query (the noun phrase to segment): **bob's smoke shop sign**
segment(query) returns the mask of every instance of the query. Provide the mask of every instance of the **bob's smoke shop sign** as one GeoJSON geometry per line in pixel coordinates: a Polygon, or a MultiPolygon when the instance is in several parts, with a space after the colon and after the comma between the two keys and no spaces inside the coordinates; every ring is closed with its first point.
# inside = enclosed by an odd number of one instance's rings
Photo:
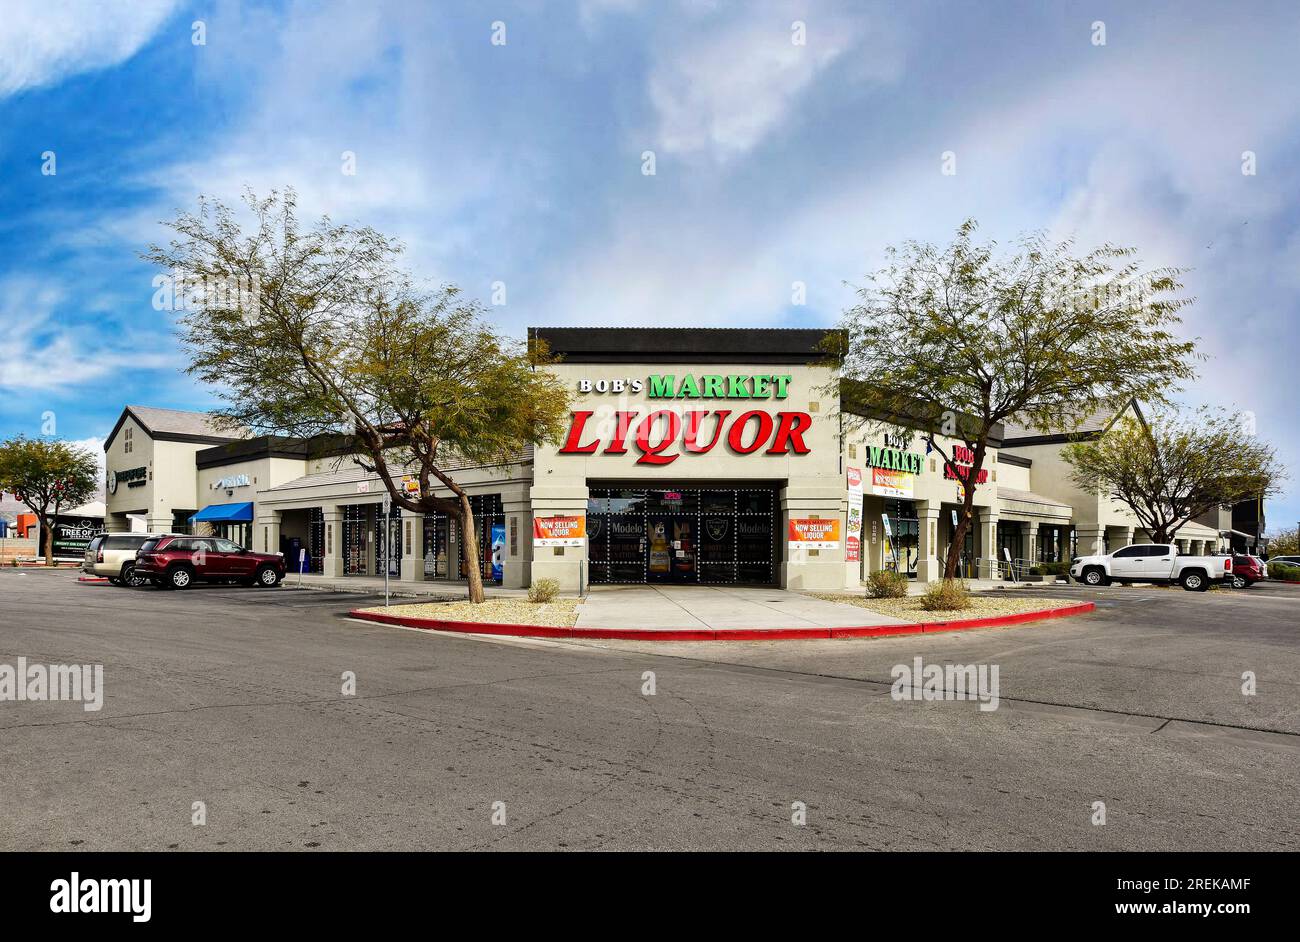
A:
{"type": "Polygon", "coordinates": [[[577,390],[580,394],[644,395],[649,400],[673,400],[672,408],[610,409],[596,419],[596,410],[574,410],[566,439],[558,453],[573,455],[621,455],[636,453],[636,464],[669,465],[685,454],[706,454],[719,447],[741,456],[760,452],[767,455],[808,454],[811,450],[804,439],[813,422],[809,412],[745,408],[750,401],[778,402],[787,399],[792,376],[774,374],[652,374],[646,378],[578,379],[577,390]],[[729,408],[703,409],[689,408],[690,402],[699,400],[723,400],[729,408]]]}

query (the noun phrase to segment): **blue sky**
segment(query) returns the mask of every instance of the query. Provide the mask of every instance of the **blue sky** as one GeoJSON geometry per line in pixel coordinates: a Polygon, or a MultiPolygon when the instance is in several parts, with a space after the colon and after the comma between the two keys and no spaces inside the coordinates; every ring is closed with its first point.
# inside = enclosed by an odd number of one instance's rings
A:
{"type": "MultiPolygon", "coordinates": [[[[1293,389],[1300,358],[1300,97],[1293,71],[1300,42],[1300,7],[1293,3],[921,3],[605,0],[435,3],[7,2],[0,23],[0,436],[39,432],[43,412],[54,411],[60,437],[93,442],[107,433],[124,402],[204,409],[213,399],[182,372],[170,314],[152,309],[152,271],[137,254],[166,233],[159,223],[204,194],[234,201],[244,187],[296,186],[304,213],[371,224],[402,238],[417,277],[454,281],[487,302],[493,281],[505,282],[508,302],[494,310],[504,328],[520,333],[527,324],[831,325],[887,245],[911,238],[944,241],[965,216],[978,218],[983,235],[1007,242],[1026,229],[1136,246],[1147,264],[1189,267],[1187,327],[1210,356],[1185,401],[1247,408],[1290,467],[1300,468],[1293,389]],[[807,305],[791,304],[791,282],[807,283],[807,305]],[[956,153],[956,175],[940,173],[943,151],[956,153]],[[791,43],[793,21],[806,23],[807,45],[791,43]],[[1257,173],[1242,175],[1243,151],[1256,153],[1257,173]],[[356,153],[356,175],[342,173],[342,152],[356,153]],[[493,21],[505,22],[505,45],[492,45],[493,21]],[[44,152],[54,151],[57,174],[41,174],[44,152]],[[655,152],[656,175],[641,173],[645,150],[655,152]],[[195,20],[206,30],[205,45],[192,43],[195,20]],[[1105,45],[1093,44],[1096,21],[1105,23],[1105,45]]],[[[1268,509],[1274,527],[1300,519],[1300,480],[1268,509]]]]}

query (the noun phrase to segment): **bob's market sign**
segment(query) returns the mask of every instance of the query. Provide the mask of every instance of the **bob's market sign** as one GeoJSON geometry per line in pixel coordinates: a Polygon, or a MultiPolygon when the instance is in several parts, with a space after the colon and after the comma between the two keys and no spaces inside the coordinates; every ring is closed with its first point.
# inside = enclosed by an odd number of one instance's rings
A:
{"type": "Polygon", "coordinates": [[[623,393],[644,394],[651,399],[786,399],[792,377],[788,375],[766,374],[688,374],[679,378],[673,374],[652,374],[644,380],[637,378],[593,379],[584,378],[577,381],[577,389],[580,394],[605,393],[619,394],[623,393]]]}
{"type": "MultiPolygon", "coordinates": [[[[612,409],[593,421],[596,410],[574,411],[560,455],[624,455],[635,450],[637,464],[668,465],[684,454],[706,454],[721,446],[740,456],[762,452],[767,455],[808,454],[811,450],[804,438],[813,423],[809,412],[731,409],[695,410],[678,406],[661,409],[612,409]]],[[[647,399],[689,400],[698,399],[778,400],[788,398],[791,376],[768,374],[710,374],[681,376],[653,374],[646,379],[581,379],[576,383],[579,393],[644,394],[647,399]]]]}

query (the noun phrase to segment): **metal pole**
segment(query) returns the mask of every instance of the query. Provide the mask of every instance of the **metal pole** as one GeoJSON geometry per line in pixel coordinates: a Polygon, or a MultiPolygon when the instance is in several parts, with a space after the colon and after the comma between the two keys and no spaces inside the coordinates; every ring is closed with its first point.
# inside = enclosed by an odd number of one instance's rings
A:
{"type": "Polygon", "coordinates": [[[391,531],[391,520],[387,512],[387,507],[385,507],[384,554],[385,601],[385,607],[388,607],[390,603],[389,592],[389,563],[391,531]]]}

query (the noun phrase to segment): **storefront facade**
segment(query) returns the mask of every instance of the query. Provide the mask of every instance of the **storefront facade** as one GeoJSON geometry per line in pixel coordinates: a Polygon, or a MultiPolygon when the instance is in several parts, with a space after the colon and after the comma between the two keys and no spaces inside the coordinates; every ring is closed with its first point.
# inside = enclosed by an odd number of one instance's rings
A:
{"type": "MultiPolygon", "coordinates": [[[[871,570],[890,569],[924,582],[939,578],[956,532],[974,457],[962,441],[939,437],[934,448],[919,432],[844,410],[834,372],[822,360],[823,330],[611,328],[531,328],[529,340],[545,342],[558,361],[548,366],[572,398],[561,440],[526,450],[506,466],[446,468],[471,497],[479,554],[475,563],[485,583],[523,589],[540,578],[555,579],[565,592],[607,585],[773,586],[798,590],[855,589],[871,570]]],[[[386,489],[340,448],[283,438],[220,438],[208,415],[127,407],[107,446],[110,475],[108,530],[124,530],[125,512],[145,513],[153,532],[211,532],[258,551],[284,553],[290,570],[341,577],[384,575],[404,581],[461,582],[467,574],[458,522],[444,515],[385,510],[386,489]]],[[[997,578],[1007,571],[1145,540],[1120,507],[1073,488],[1060,454],[1064,439],[997,427],[976,484],[971,523],[958,550],[959,573],[967,578],[997,578]]],[[[1214,530],[1193,524],[1180,537],[1187,550],[1213,549],[1214,530]]]]}

